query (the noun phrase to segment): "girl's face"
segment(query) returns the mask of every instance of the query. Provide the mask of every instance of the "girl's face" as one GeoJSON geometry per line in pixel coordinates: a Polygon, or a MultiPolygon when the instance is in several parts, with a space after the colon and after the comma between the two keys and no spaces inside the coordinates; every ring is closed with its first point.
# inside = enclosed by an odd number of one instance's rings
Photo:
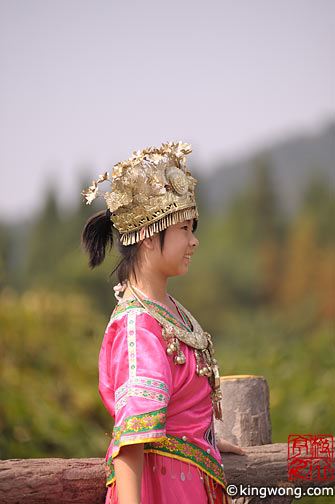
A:
{"type": "Polygon", "coordinates": [[[187,274],[189,265],[191,261],[191,257],[194,253],[195,249],[200,243],[193,233],[193,219],[191,219],[168,227],[165,234],[163,250],[160,250],[159,237],[157,234],[158,253],[157,258],[157,265],[162,273],[167,277],[187,274]]]}

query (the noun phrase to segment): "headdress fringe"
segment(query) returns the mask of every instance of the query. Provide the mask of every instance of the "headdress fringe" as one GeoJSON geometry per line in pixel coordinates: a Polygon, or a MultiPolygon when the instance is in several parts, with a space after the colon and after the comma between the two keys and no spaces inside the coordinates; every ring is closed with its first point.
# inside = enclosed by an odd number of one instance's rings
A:
{"type": "Polygon", "coordinates": [[[159,232],[166,229],[170,226],[189,219],[198,218],[198,212],[196,207],[191,207],[193,208],[189,208],[176,211],[165,216],[159,220],[145,227],[138,231],[134,231],[127,233],[123,233],[121,236],[121,243],[125,246],[131,245],[139,241],[149,237],[152,237],[154,233],[159,232]]]}

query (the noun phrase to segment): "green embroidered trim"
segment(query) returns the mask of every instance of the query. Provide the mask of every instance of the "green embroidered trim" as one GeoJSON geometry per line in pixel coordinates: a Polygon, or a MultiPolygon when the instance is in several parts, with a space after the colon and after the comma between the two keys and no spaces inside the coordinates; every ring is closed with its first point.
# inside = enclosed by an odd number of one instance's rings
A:
{"type": "MultiPolygon", "coordinates": [[[[178,320],[177,320],[175,316],[162,306],[152,301],[147,300],[143,300],[149,304],[151,304],[155,311],[156,311],[161,315],[165,317],[170,322],[175,324],[188,330],[189,331],[191,331],[191,326],[188,324],[184,324],[178,320]]],[[[184,321],[185,320],[185,316],[183,316],[184,321]]]]}
{"type": "Polygon", "coordinates": [[[140,397],[157,401],[167,405],[169,398],[169,391],[167,385],[162,381],[152,378],[141,376],[135,376],[126,382],[117,389],[115,393],[115,409],[117,413],[126,403],[128,397],[140,397]]]}
{"type": "Polygon", "coordinates": [[[112,437],[112,454],[105,464],[106,480],[106,486],[112,483],[115,477],[113,458],[118,455],[120,448],[125,445],[141,443],[145,443],[151,441],[163,440],[165,436],[165,428],[167,407],[165,407],[158,410],[151,412],[126,418],[121,426],[114,426],[112,437]]]}
{"type": "Polygon", "coordinates": [[[167,436],[167,438],[162,441],[145,443],[144,447],[145,451],[160,453],[176,458],[191,462],[217,481],[223,486],[227,486],[223,469],[217,460],[212,456],[197,446],[173,436],[167,436]]]}
{"type": "MultiPolygon", "coordinates": [[[[181,311],[182,316],[185,321],[185,324],[176,319],[176,317],[170,313],[167,309],[160,305],[152,301],[146,300],[142,300],[151,305],[155,311],[156,311],[167,320],[175,325],[179,327],[187,330],[191,332],[191,327],[184,313],[181,311]]],[[[123,312],[133,308],[142,308],[144,312],[144,310],[138,301],[134,299],[135,300],[128,300],[121,303],[122,304],[116,306],[112,314],[111,319],[123,312]]]]}
{"type": "MultiPolygon", "coordinates": [[[[227,483],[223,469],[217,460],[200,448],[193,444],[182,440],[173,436],[168,435],[165,439],[158,441],[146,442],[144,445],[144,451],[148,453],[155,453],[184,461],[196,466],[206,474],[212,478],[226,489],[227,483]]],[[[113,462],[113,457],[111,456],[105,464],[106,478],[106,486],[110,485],[115,480],[115,474],[113,462]]]]}
{"type": "Polygon", "coordinates": [[[128,389],[127,394],[122,397],[115,405],[115,411],[118,412],[122,407],[126,405],[128,397],[140,397],[162,403],[167,405],[167,395],[151,390],[141,389],[136,387],[132,387],[128,389]]]}
{"type": "Polygon", "coordinates": [[[179,307],[178,309],[182,317],[185,322],[186,327],[191,331],[193,330],[192,326],[189,320],[184,312],[179,307]]]}
{"type": "Polygon", "coordinates": [[[154,378],[143,376],[137,376],[126,382],[117,389],[115,393],[115,401],[119,400],[129,389],[131,387],[136,386],[141,387],[145,387],[158,390],[166,393],[169,399],[169,393],[167,385],[162,381],[154,378]]]}
{"type": "Polygon", "coordinates": [[[113,443],[113,451],[119,447],[121,438],[127,438],[128,441],[138,440],[147,437],[144,435],[153,432],[165,431],[166,415],[167,408],[165,407],[158,410],[148,413],[132,416],[125,419],[121,426],[114,426],[112,435],[113,443]]]}
{"type": "Polygon", "coordinates": [[[112,456],[105,462],[106,486],[109,486],[115,479],[115,471],[112,456]]]}

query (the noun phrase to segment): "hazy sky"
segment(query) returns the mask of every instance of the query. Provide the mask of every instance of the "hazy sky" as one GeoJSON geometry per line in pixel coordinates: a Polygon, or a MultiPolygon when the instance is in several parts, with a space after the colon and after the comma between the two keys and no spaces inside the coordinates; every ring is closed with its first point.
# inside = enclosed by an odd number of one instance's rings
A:
{"type": "Polygon", "coordinates": [[[80,174],[88,172],[92,179],[117,162],[130,156],[132,151],[169,140],[182,140],[192,143],[194,153],[190,157],[207,172],[218,158],[232,159],[272,140],[294,132],[314,130],[335,115],[334,88],[335,2],[330,0],[171,0],[164,2],[157,0],[0,0],[0,156],[1,180],[0,219],[30,213],[42,204],[43,190],[51,179],[56,181],[62,201],[78,198],[76,190],[80,174]]]}

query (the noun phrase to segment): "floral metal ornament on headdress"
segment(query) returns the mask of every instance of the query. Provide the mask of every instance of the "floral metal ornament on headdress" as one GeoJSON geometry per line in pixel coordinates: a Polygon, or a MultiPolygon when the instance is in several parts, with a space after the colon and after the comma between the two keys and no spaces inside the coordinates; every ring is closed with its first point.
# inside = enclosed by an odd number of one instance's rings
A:
{"type": "Polygon", "coordinates": [[[198,212],[195,199],[194,189],[197,181],[186,168],[186,155],[191,152],[191,145],[181,142],[176,143],[172,142],[164,144],[159,148],[149,147],[141,151],[135,151],[130,158],[115,165],[111,176],[106,172],[93,182],[91,186],[82,192],[87,204],[91,204],[96,197],[103,197],[111,214],[110,218],[114,226],[121,233],[121,241],[123,245],[129,245],[151,236],[155,233],[165,229],[169,226],[193,218],[198,219],[198,212]],[[111,186],[110,191],[100,192],[98,185],[106,181],[110,182],[111,186]]]}

